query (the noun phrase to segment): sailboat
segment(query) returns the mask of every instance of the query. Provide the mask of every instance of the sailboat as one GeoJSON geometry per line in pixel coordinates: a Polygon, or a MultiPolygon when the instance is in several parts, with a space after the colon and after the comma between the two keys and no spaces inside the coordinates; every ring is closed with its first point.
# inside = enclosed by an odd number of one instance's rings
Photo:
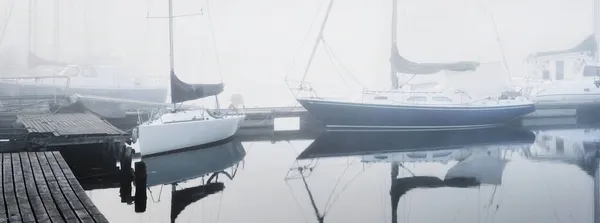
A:
{"type": "Polygon", "coordinates": [[[214,114],[204,108],[178,108],[177,103],[199,99],[214,96],[217,100],[217,95],[224,91],[224,83],[210,84],[189,84],[182,81],[176,76],[174,66],[173,27],[173,0],[168,0],[169,4],[169,32],[170,54],[170,86],[169,90],[171,103],[173,104],[173,108],[168,111],[158,115],[153,119],[138,126],[138,139],[140,150],[142,156],[163,153],[195,146],[218,142],[232,137],[238,130],[246,116],[242,114],[214,114]]]}
{"type": "MultiPolygon", "coordinates": [[[[96,64],[77,64],[43,58],[36,54],[33,48],[35,39],[34,32],[36,26],[35,22],[37,13],[33,9],[37,7],[33,0],[29,0],[29,25],[26,73],[8,73],[0,82],[0,96],[20,96],[74,94],[96,96],[138,101],[162,103],[166,98],[166,92],[167,88],[158,77],[151,77],[135,74],[139,72],[124,66],[109,64],[104,65],[96,64]],[[40,78],[22,78],[33,76],[40,78]],[[69,79],[66,85],[64,79],[69,79]]],[[[54,23],[55,31],[55,53],[58,53],[58,33],[57,26],[59,22],[56,16],[54,23]]],[[[16,2],[10,7],[15,7],[16,2]]]]}
{"type": "MultiPolygon", "coordinates": [[[[418,92],[413,90],[407,91],[400,89],[396,74],[401,73],[416,75],[425,75],[437,73],[443,71],[471,71],[477,69],[480,63],[468,61],[449,63],[418,63],[410,61],[399,54],[396,39],[397,1],[393,0],[393,13],[391,51],[391,72],[393,89],[388,91],[382,91],[364,90],[361,100],[350,100],[328,99],[314,96],[302,97],[295,95],[296,99],[307,111],[326,125],[331,130],[350,129],[403,130],[432,130],[465,129],[494,127],[505,124],[515,119],[535,111],[535,105],[524,97],[472,99],[466,92],[447,90],[439,92],[418,92]]],[[[304,72],[305,77],[318,46],[323,41],[321,37],[334,1],[330,0],[326,12],[325,18],[321,25],[316,43],[313,47],[307,68],[304,72]]],[[[299,91],[308,88],[303,77],[299,91]]]]}
{"type": "Polygon", "coordinates": [[[600,104],[600,56],[598,50],[598,44],[600,41],[600,1],[594,0],[593,11],[594,25],[593,29],[594,33],[588,36],[576,45],[568,49],[534,53],[528,57],[528,63],[534,67],[533,75],[522,80],[519,86],[523,94],[529,97],[538,104],[587,104],[596,105],[600,104]]]}

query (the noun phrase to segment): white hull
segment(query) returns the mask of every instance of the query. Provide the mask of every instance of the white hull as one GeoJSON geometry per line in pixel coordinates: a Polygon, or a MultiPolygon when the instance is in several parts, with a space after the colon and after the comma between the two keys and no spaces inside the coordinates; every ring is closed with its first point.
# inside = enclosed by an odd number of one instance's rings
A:
{"type": "Polygon", "coordinates": [[[199,119],[193,120],[190,116],[191,112],[179,112],[177,113],[169,113],[165,114],[159,119],[153,122],[143,124],[139,126],[139,137],[138,141],[140,150],[142,156],[172,151],[190,147],[202,145],[215,142],[226,139],[233,136],[237,131],[245,119],[245,115],[228,116],[221,119],[215,119],[211,118],[205,119],[199,118],[203,116],[193,116],[199,119]]]}
{"type": "Polygon", "coordinates": [[[522,84],[523,88],[528,89],[529,93],[526,93],[529,98],[538,105],[563,105],[586,104],[600,104],[600,89],[594,85],[594,78],[587,78],[580,80],[558,80],[535,84],[522,84]]]}
{"type": "Polygon", "coordinates": [[[600,104],[600,93],[575,93],[571,94],[567,93],[561,94],[560,92],[555,94],[544,94],[535,96],[532,100],[537,104],[567,104],[565,105],[572,104],[600,104]]]}

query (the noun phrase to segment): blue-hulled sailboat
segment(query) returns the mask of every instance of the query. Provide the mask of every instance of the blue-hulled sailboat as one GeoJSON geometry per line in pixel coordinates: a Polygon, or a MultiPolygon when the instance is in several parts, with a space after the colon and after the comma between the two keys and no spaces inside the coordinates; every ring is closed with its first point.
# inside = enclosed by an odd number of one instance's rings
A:
{"type": "MultiPolygon", "coordinates": [[[[399,90],[397,74],[422,75],[433,74],[445,71],[472,71],[478,68],[479,62],[466,61],[451,63],[416,63],[403,58],[399,53],[396,42],[397,0],[393,0],[391,55],[390,59],[393,90],[385,91],[363,91],[363,96],[360,100],[352,101],[347,101],[317,97],[296,97],[297,101],[312,115],[327,126],[329,130],[349,129],[362,130],[435,130],[485,128],[503,125],[515,119],[535,111],[535,104],[523,97],[472,99],[466,92],[448,89],[438,92],[419,92],[413,89],[399,90]]],[[[305,74],[312,61],[312,57],[322,39],[322,34],[334,1],[331,0],[327,6],[326,15],[319,32],[317,41],[306,69],[305,74]]],[[[307,89],[307,85],[302,80],[300,90],[307,89]]]]}

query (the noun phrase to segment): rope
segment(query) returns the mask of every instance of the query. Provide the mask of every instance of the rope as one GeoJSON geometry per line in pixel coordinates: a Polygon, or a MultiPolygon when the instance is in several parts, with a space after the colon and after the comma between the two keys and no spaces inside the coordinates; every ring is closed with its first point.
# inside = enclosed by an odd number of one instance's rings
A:
{"type": "Polygon", "coordinates": [[[338,75],[342,81],[346,86],[347,87],[351,90],[352,90],[351,86],[349,85],[343,77],[341,73],[339,72],[337,68],[331,51],[326,47],[325,47],[327,55],[335,70],[338,75]]]}
{"type": "Polygon", "coordinates": [[[10,5],[3,20],[2,21],[2,31],[0,35],[0,44],[1,46],[4,39],[8,24],[10,20],[12,13],[14,7],[17,1],[15,0],[13,0],[10,5]]]}
{"type": "Polygon", "coordinates": [[[368,168],[358,173],[352,178],[350,180],[333,199],[331,203],[325,208],[323,215],[326,215],[329,211],[330,209],[336,202],[340,196],[360,175],[365,172],[368,168]]]}
{"type": "Polygon", "coordinates": [[[511,71],[508,65],[505,54],[503,45],[501,40],[500,39],[498,28],[496,24],[495,19],[493,15],[491,10],[487,10],[489,9],[485,6],[485,0],[481,0],[480,3],[481,8],[482,6],[483,11],[487,11],[496,35],[495,34],[497,43],[498,41],[499,49],[500,49],[503,62],[503,65],[507,72],[510,79],[512,83],[512,76],[511,71]]]}
{"type": "Polygon", "coordinates": [[[294,106],[298,104],[297,100],[295,103],[291,104],[291,106],[285,106],[291,108],[290,111],[289,111],[282,113],[275,110],[273,110],[260,122],[258,123],[261,124],[270,119],[272,115],[276,113],[283,114],[289,114],[293,112],[296,107],[297,106],[294,106]]]}
{"type": "Polygon", "coordinates": [[[213,26],[212,19],[210,11],[210,0],[206,0],[207,9],[207,13],[209,24],[210,29],[211,33],[213,46],[214,46],[217,63],[217,71],[220,77],[222,83],[223,81],[223,76],[221,70],[220,57],[215,36],[215,34],[213,26]]]}
{"type": "Polygon", "coordinates": [[[297,59],[301,51],[304,47],[305,46],[309,35],[311,30],[313,29],[315,23],[320,11],[321,11],[323,7],[322,7],[325,2],[325,0],[321,0],[321,4],[320,2],[318,9],[319,8],[313,17],[310,24],[311,24],[304,37],[303,38],[302,43],[300,47],[296,52],[294,55],[294,57],[292,63],[286,72],[285,79],[283,79],[287,81],[289,75],[295,66],[297,59]]]}
{"type": "Polygon", "coordinates": [[[324,39],[322,39],[323,44],[326,50],[331,53],[331,56],[337,61],[339,65],[354,81],[361,86],[361,87],[366,88],[355,76],[343,65],[339,59],[333,52],[330,46],[326,40],[324,39]]]}

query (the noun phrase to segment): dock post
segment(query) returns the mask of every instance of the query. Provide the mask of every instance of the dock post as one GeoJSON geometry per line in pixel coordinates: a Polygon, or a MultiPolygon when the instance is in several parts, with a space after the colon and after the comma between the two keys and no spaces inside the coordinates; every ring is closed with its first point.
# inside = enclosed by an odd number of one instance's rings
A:
{"type": "Polygon", "coordinates": [[[146,192],[147,180],[147,175],[145,162],[141,161],[135,163],[135,188],[136,186],[135,195],[135,208],[134,208],[136,213],[141,213],[145,212],[146,208],[147,196],[146,192]]]}
{"type": "Polygon", "coordinates": [[[124,203],[131,204],[132,198],[132,189],[133,175],[131,165],[132,160],[131,159],[127,159],[127,157],[123,157],[120,162],[121,169],[120,174],[120,190],[121,202],[124,203]]]}

